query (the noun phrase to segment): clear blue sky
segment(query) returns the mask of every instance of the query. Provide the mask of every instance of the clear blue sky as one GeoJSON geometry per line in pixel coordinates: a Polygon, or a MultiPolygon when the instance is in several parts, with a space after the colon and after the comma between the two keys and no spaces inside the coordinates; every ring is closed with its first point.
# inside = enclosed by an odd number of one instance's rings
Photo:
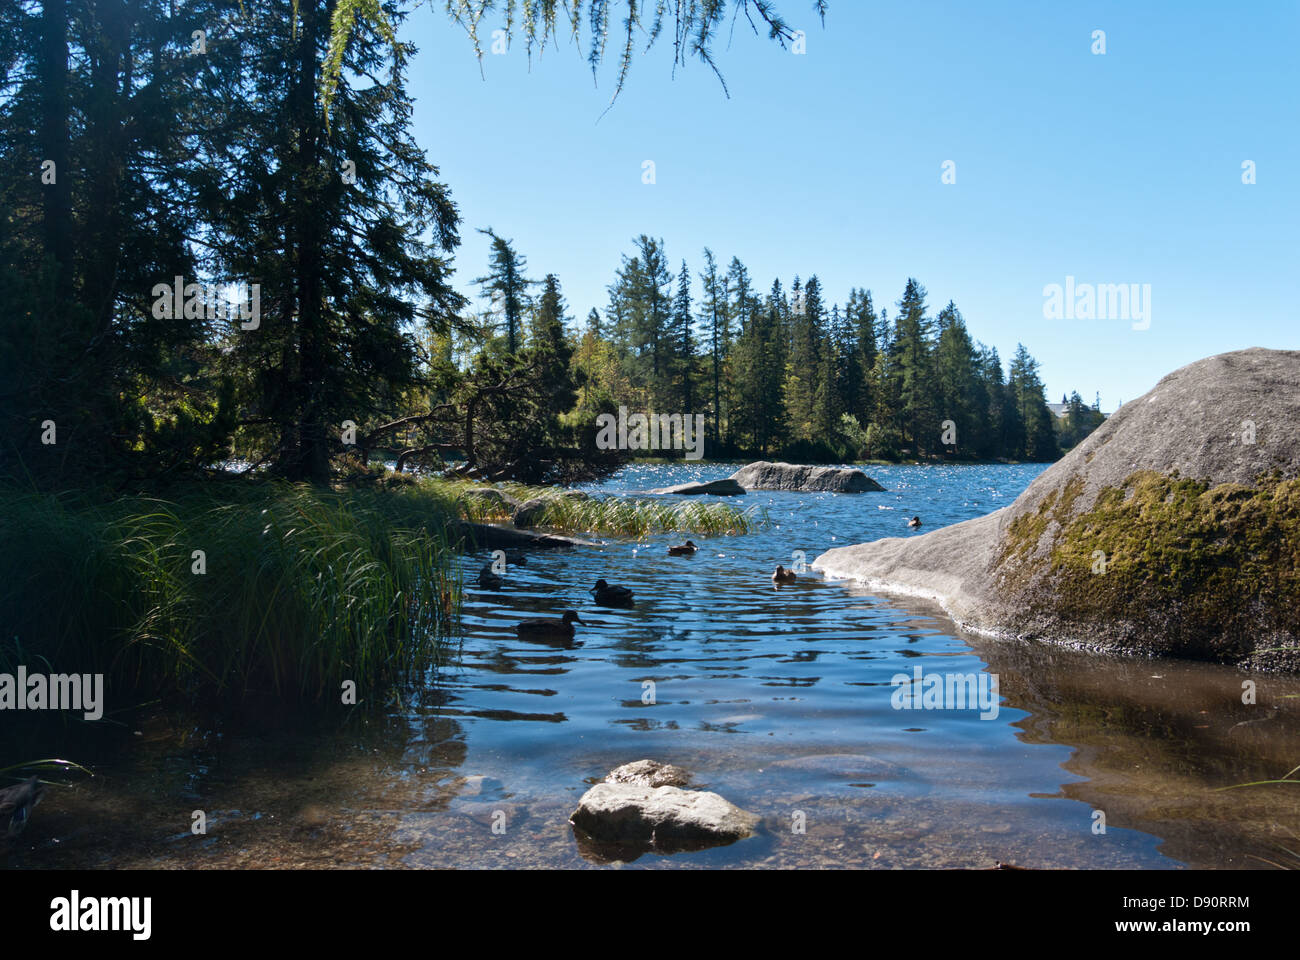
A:
{"type": "Polygon", "coordinates": [[[402,35],[420,48],[410,67],[417,138],[448,183],[464,217],[456,283],[468,294],[486,266],[487,246],[475,228],[491,225],[527,255],[531,276],[557,273],[575,319],[603,306],[616,267],[638,233],[663,237],[675,269],[684,257],[696,273],[706,244],[724,263],[738,254],[764,292],[774,279],[819,274],[829,300],[843,302],[851,286],[864,286],[892,313],[909,275],[926,285],[933,313],[954,299],[975,338],[997,347],[1006,361],[1021,341],[1041,363],[1049,401],[1075,388],[1090,402],[1099,390],[1105,411],[1146,391],[1166,372],[1205,355],[1256,345],[1295,348],[1300,340],[1295,284],[1300,272],[1300,57],[1300,3],[1277,0],[1247,6],[1204,2],[871,2],[833,0],[823,28],[806,0],[780,0],[781,13],[808,33],[806,55],[793,55],[738,24],[729,45],[724,32],[715,50],[732,97],[698,61],[672,74],[669,42],[638,58],[624,92],[603,119],[613,86],[612,60],[602,69],[597,87],[580,52],[567,42],[529,63],[520,41],[504,56],[485,55],[482,78],[467,38],[436,6],[412,11],[402,35]],[[1151,284],[1151,328],[1137,331],[1127,320],[1045,320],[1043,287],[1071,275],[1081,283],[1151,284]],[[1106,31],[1106,55],[1092,54],[1092,31],[1106,31]],[[642,161],[655,161],[657,184],[642,184],[642,161]],[[1256,185],[1241,184],[1244,160],[1256,162],[1256,185]],[[941,184],[942,163],[956,164],[956,184],[941,184]]]}

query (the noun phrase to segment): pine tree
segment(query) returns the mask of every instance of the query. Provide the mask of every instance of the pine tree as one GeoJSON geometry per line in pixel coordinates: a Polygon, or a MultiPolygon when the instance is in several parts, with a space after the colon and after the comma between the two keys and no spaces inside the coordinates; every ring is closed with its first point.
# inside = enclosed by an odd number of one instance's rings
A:
{"type": "Polygon", "coordinates": [[[903,435],[918,457],[935,448],[938,443],[932,364],[932,346],[930,340],[930,322],[926,315],[925,290],[915,279],[909,279],[903,296],[898,304],[899,312],[895,319],[895,336],[891,345],[893,373],[897,381],[897,392],[903,435]]]}
{"type": "Polygon", "coordinates": [[[690,273],[687,263],[683,259],[678,277],[672,309],[671,358],[673,403],[672,407],[688,415],[693,415],[695,407],[695,347],[692,329],[694,322],[690,289],[690,273]]]}
{"type": "Polygon", "coordinates": [[[1038,375],[1039,365],[1029,354],[1023,344],[1018,344],[1010,369],[1010,383],[1019,417],[1024,430],[1023,441],[1018,445],[1020,453],[1024,458],[1039,461],[1053,460],[1059,454],[1052,422],[1052,415],[1046,405],[1043,385],[1038,375]]]}
{"type": "Polygon", "coordinates": [[[402,396],[421,384],[415,328],[422,324],[444,331],[465,302],[451,287],[446,253],[456,245],[458,218],[448,192],[410,134],[411,100],[404,87],[404,47],[396,51],[374,30],[357,30],[344,56],[350,76],[389,70],[384,84],[339,85],[331,126],[327,129],[316,96],[316,82],[325,54],[329,31],[329,0],[298,0],[296,20],[290,0],[250,4],[241,23],[243,68],[211,89],[232,115],[205,135],[205,152],[219,162],[222,203],[214,191],[210,264],[215,273],[260,284],[263,317],[257,330],[232,329],[225,337],[224,366],[238,378],[251,458],[268,460],[279,475],[324,484],[330,477],[331,456],[346,450],[337,440],[345,420],[365,427],[388,421],[400,411],[402,396]]]}
{"type": "Polygon", "coordinates": [[[525,257],[516,251],[512,241],[501,237],[490,228],[478,230],[491,239],[488,274],[473,281],[480,286],[483,296],[491,302],[493,313],[499,316],[505,327],[507,341],[506,350],[512,354],[518,352],[522,319],[529,306],[528,288],[536,283],[525,276],[527,268],[525,257]]]}
{"type": "Polygon", "coordinates": [[[723,420],[722,397],[722,370],[730,345],[730,309],[727,279],[720,274],[712,251],[706,247],[704,251],[705,269],[699,276],[703,287],[699,309],[701,324],[707,336],[712,384],[712,420],[716,434],[721,436],[723,420]]]}
{"type": "MultiPolygon", "coordinates": [[[[935,353],[935,392],[938,398],[938,415],[941,421],[952,421],[956,441],[949,446],[941,443],[940,447],[957,456],[974,456],[979,449],[977,434],[987,414],[986,395],[979,382],[976,354],[964,322],[954,303],[950,302],[937,316],[939,333],[935,353]]],[[[944,436],[941,428],[939,440],[944,436]]]]}
{"type": "Polygon", "coordinates": [[[208,319],[200,316],[155,316],[153,287],[176,276],[199,280],[190,238],[203,234],[199,222],[201,165],[193,139],[210,120],[194,109],[196,77],[229,52],[229,45],[214,47],[212,59],[186,56],[191,19],[217,22],[222,9],[203,3],[167,5],[150,0],[102,8],[83,0],[49,0],[36,15],[28,4],[0,5],[0,53],[6,78],[0,113],[0,314],[0,401],[8,427],[0,436],[0,471],[41,481],[62,476],[108,483],[184,469],[194,471],[222,456],[233,422],[228,390],[206,372],[208,319]],[[40,443],[45,421],[55,424],[56,443],[40,443]]]}

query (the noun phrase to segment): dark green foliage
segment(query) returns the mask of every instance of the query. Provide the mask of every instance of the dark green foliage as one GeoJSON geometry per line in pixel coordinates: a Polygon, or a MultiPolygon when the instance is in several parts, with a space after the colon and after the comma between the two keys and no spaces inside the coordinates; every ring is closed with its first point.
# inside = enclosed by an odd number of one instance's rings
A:
{"type": "Polygon", "coordinates": [[[711,456],[775,455],[798,462],[839,462],[870,458],[1054,460],[1104,420],[1097,410],[1071,408],[1071,415],[1058,423],[1045,403],[1037,363],[1020,345],[1008,379],[996,350],[974,343],[954,302],[930,318],[923,286],[909,279],[892,324],[886,311],[876,312],[870,290],[852,288],[845,306],[827,305],[819,278],[795,279],[788,297],[778,279],[764,300],[755,296],[746,266],[734,257],[724,277],[711,250],[705,249],[697,319],[703,334],[697,339],[690,333],[690,275],[683,264],[674,290],[664,265],[663,244],[641,235],[635,256],[625,257],[610,291],[609,323],[588,330],[584,356],[618,358],[614,363],[582,362],[582,372],[590,377],[583,396],[599,396],[604,409],[712,412],[706,421],[711,456]],[[701,394],[696,375],[707,385],[701,394]]]}
{"type": "Polygon", "coordinates": [[[102,503],[82,496],[24,493],[0,486],[0,613],[6,625],[6,645],[15,641],[29,658],[42,657],[53,672],[102,672],[121,704],[134,695],[179,700],[195,696],[225,700],[264,696],[337,705],[343,680],[356,682],[359,700],[375,696],[387,682],[406,676],[433,655],[458,613],[459,592],[442,526],[456,506],[436,491],[352,491],[342,495],[314,487],[228,482],[185,485],[157,498],[129,497],[102,503]]]}

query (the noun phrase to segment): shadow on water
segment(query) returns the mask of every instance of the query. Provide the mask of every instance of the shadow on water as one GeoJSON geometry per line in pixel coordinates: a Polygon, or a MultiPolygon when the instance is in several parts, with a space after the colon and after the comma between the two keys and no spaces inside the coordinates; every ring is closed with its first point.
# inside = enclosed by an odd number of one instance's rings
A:
{"type": "MultiPolygon", "coordinates": [[[[905,518],[920,513],[930,529],[1008,504],[1041,467],[873,468],[889,492],[858,495],[751,493],[737,504],[766,509],[771,524],[749,536],[702,538],[696,556],[668,557],[669,535],[533,557],[508,571],[501,591],[467,591],[463,639],[444,667],[390,703],[332,721],[248,736],[210,716],[184,724],[158,715],[94,725],[69,722],[0,732],[4,759],[60,755],[92,765],[96,778],[50,791],[24,835],[0,855],[6,867],[598,867],[612,858],[578,843],[568,819],[584,790],[615,766],[648,756],[690,769],[694,786],[715,791],[762,818],[757,835],[721,848],[623,859],[638,868],[783,867],[988,867],[998,860],[1032,867],[1143,868],[1299,866],[1300,788],[1277,786],[1215,792],[1220,786],[1279,777],[1300,762],[1296,729],[1300,682],[1199,664],[1107,659],[1043,645],[998,643],[963,635],[937,611],[882,598],[809,574],[774,590],[770,570],[835,545],[906,533],[905,518]],[[893,678],[919,667],[927,674],[999,675],[1002,703],[995,717],[978,709],[898,710],[893,678]],[[520,640],[515,623],[566,609],[583,615],[574,641],[556,646],[520,640]],[[636,592],[630,610],[594,606],[589,589],[601,576],[636,592]],[[1256,680],[1258,705],[1242,705],[1242,681],[1256,680]],[[191,830],[196,810],[206,817],[206,834],[191,830]]],[[[635,467],[595,492],[639,489],[728,474],[726,467],[635,467]]],[[[487,558],[465,557],[468,581],[487,558]]]]}

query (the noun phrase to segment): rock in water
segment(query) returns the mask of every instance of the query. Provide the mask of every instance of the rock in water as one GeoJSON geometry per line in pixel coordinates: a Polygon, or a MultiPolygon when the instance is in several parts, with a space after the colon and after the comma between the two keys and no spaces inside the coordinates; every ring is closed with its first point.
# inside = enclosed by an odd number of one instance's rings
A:
{"type": "Polygon", "coordinates": [[[647,850],[665,854],[725,845],[750,836],[759,821],[758,817],[735,806],[716,793],[681,789],[674,786],[653,787],[636,784],[603,782],[594,786],[583,795],[570,821],[605,858],[631,859],[647,850]]]}
{"type": "Polygon", "coordinates": [[[622,783],[654,787],[665,786],[686,787],[689,783],[691,775],[679,767],[647,759],[621,765],[605,777],[605,783],[622,783]]]}
{"type": "Polygon", "coordinates": [[[503,514],[511,514],[519,507],[519,502],[504,492],[492,487],[466,489],[461,496],[464,501],[475,504],[482,509],[489,510],[503,514]]]}
{"type": "Polygon", "coordinates": [[[537,524],[548,505],[548,501],[543,498],[532,498],[519,505],[514,511],[512,519],[516,527],[523,528],[533,527],[537,524]]]}
{"type": "Polygon", "coordinates": [[[1132,654],[1184,656],[1268,669],[1300,670],[1300,469],[1300,351],[1253,349],[1212,356],[1168,374],[1149,393],[1123,406],[1071,452],[1040,475],[1013,504],[991,514],[925,534],[829,550],[813,566],[831,576],[856,579],[875,589],[938,601],[961,625],[995,635],[1045,639],[1132,654]]]}
{"type": "Polygon", "coordinates": [[[860,470],[849,468],[841,468],[760,461],[747,465],[735,473],[731,478],[747,490],[778,490],[812,492],[829,492],[850,493],[882,491],[883,487],[860,470]]]}
{"type": "Polygon", "coordinates": [[[732,477],[718,480],[696,483],[685,483],[667,487],[652,489],[649,493],[659,495],[669,494],[684,495],[703,495],[736,496],[746,494],[746,489],[732,477]]]}

